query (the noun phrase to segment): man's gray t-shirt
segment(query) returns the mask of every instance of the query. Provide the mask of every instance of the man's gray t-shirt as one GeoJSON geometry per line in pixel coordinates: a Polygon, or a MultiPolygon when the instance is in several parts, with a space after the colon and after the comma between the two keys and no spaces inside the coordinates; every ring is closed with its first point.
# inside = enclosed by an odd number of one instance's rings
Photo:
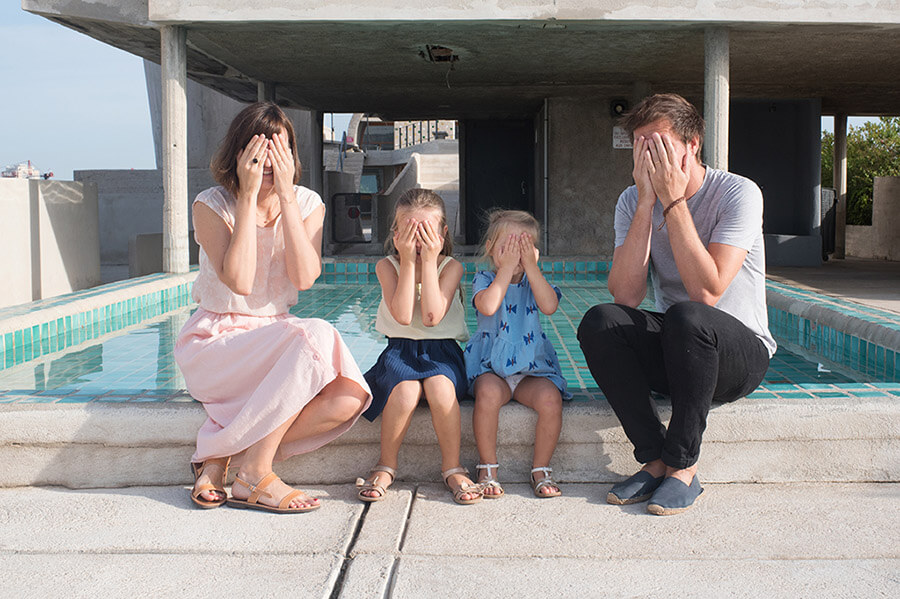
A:
{"type": "MultiPolygon", "coordinates": [[[[767,347],[771,358],[777,348],[768,328],[765,289],[765,255],[762,228],[763,201],[761,191],[755,183],[739,175],[706,167],[703,183],[698,191],[686,201],[699,237],[704,246],[708,247],[710,243],[719,243],[737,247],[749,251],[740,269],[715,306],[739,320],[755,333],[767,347]]],[[[669,240],[667,227],[657,230],[663,220],[661,203],[657,201],[653,208],[650,256],[650,272],[655,294],[656,309],[662,313],[674,304],[689,300],[676,265],[669,240]]],[[[615,244],[617,248],[623,244],[629,230],[637,204],[638,195],[636,186],[630,186],[619,196],[615,214],[615,244]]]]}

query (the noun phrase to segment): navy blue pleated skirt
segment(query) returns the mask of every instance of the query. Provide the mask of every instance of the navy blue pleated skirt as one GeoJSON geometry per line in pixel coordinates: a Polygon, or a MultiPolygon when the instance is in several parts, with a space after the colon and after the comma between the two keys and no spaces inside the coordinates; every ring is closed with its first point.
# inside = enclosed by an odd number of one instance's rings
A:
{"type": "Polygon", "coordinates": [[[434,339],[416,340],[404,338],[388,338],[388,345],[379,357],[376,363],[364,376],[372,391],[373,399],[369,407],[362,415],[370,421],[374,420],[383,410],[390,393],[398,383],[409,380],[419,380],[438,375],[445,375],[455,386],[458,401],[464,397],[467,389],[467,381],[463,353],[458,343],[452,339],[434,339]]]}

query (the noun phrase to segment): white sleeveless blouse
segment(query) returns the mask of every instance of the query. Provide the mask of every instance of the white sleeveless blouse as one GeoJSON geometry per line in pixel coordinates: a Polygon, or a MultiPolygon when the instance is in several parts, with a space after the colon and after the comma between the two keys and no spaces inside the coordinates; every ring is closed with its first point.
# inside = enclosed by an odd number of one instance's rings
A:
{"type": "MultiPolygon", "coordinates": [[[[291,282],[286,271],[284,236],[280,214],[274,225],[267,227],[257,227],[257,265],[251,293],[246,296],[236,294],[219,279],[202,245],[199,252],[199,272],[192,289],[192,299],[207,311],[218,313],[233,313],[254,316],[273,316],[286,313],[298,301],[298,291],[291,282]]],[[[223,187],[215,187],[203,191],[195,198],[194,203],[203,203],[219,215],[233,232],[235,224],[234,200],[223,187]]],[[[301,216],[304,220],[323,202],[316,192],[301,186],[294,186],[301,216]]]]}
{"type": "MultiPolygon", "coordinates": [[[[426,339],[454,339],[461,342],[466,342],[470,338],[465,320],[465,313],[461,298],[461,293],[456,293],[444,317],[437,325],[430,327],[424,325],[421,314],[421,303],[420,284],[417,284],[415,302],[410,325],[402,325],[396,321],[385,302],[383,295],[377,311],[375,327],[377,331],[391,338],[403,338],[419,340],[426,339]]],[[[437,271],[439,275],[452,258],[447,255],[438,266],[437,271]]],[[[387,257],[399,275],[399,261],[392,255],[387,257]]]]}

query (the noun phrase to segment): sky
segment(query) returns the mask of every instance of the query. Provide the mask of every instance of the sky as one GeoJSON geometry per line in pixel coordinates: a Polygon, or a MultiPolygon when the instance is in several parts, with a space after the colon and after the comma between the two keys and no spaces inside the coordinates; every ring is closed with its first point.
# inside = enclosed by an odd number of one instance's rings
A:
{"type": "MultiPolygon", "coordinates": [[[[21,10],[19,0],[0,0],[0,97],[0,169],[30,159],[41,172],[52,171],[56,179],[71,179],[73,170],[90,169],[156,169],[143,63],[140,58],[40,17],[21,10]]],[[[349,120],[349,115],[334,114],[335,138],[339,139],[349,120]]],[[[833,117],[824,117],[823,130],[833,130],[833,117]]],[[[867,119],[851,116],[849,125],[857,125],[867,119]]],[[[325,114],[325,126],[331,126],[331,114],[325,114]]]]}

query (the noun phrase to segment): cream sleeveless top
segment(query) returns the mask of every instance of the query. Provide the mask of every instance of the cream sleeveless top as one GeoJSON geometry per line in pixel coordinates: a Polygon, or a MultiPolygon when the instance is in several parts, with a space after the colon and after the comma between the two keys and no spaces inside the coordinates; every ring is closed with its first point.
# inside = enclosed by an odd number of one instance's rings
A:
{"type": "MultiPolygon", "coordinates": [[[[254,316],[273,316],[285,313],[298,301],[298,291],[291,282],[286,271],[284,236],[281,217],[279,214],[274,225],[267,227],[257,227],[257,258],[256,271],[251,293],[246,296],[237,295],[219,279],[202,245],[199,252],[199,272],[192,289],[192,299],[205,309],[217,313],[235,313],[254,316]]],[[[203,203],[214,211],[233,232],[235,224],[234,201],[223,187],[215,187],[203,191],[195,198],[194,203],[203,203]]],[[[295,186],[296,200],[299,206],[301,216],[304,220],[323,202],[316,192],[301,186],[295,186]]]]}
{"type": "MultiPolygon", "coordinates": [[[[454,339],[461,342],[465,342],[469,339],[461,293],[454,294],[454,298],[442,320],[436,326],[428,327],[422,323],[420,284],[416,284],[415,302],[410,325],[402,325],[395,320],[386,304],[383,294],[377,312],[375,327],[377,331],[391,338],[403,338],[419,340],[426,339],[454,339]]],[[[439,275],[452,258],[447,255],[439,265],[437,271],[439,275]]],[[[388,259],[399,275],[400,265],[395,256],[389,256],[388,259]]]]}

